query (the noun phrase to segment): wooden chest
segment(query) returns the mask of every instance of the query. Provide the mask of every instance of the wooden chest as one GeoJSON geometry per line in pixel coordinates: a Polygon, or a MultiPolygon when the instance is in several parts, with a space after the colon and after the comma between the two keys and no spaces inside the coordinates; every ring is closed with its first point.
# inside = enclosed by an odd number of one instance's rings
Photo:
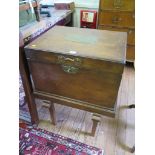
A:
{"type": "Polygon", "coordinates": [[[135,58],[135,0],[100,0],[99,12],[98,21],[98,29],[107,30],[126,32],[128,33],[128,40],[127,44],[128,44],[127,48],[127,52],[126,57],[127,61],[129,61],[134,62],[135,58]]]}
{"type": "Polygon", "coordinates": [[[124,32],[118,32],[102,30],[85,29],[69,27],[60,26],[56,26],[34,41],[27,46],[25,48],[26,57],[29,65],[29,69],[33,85],[33,92],[34,96],[61,104],[85,110],[90,112],[115,117],[115,105],[124,67],[125,62],[126,52],[127,34],[124,32]]]}

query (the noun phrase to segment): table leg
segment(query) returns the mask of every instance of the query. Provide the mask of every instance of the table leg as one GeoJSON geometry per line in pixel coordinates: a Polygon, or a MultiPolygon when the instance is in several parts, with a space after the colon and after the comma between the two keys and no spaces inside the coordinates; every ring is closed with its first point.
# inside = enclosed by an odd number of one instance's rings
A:
{"type": "Polygon", "coordinates": [[[28,66],[27,68],[26,63],[27,65],[24,53],[24,49],[22,46],[19,50],[19,64],[21,77],[25,93],[28,106],[31,117],[31,123],[34,124],[38,125],[39,121],[39,119],[36,106],[32,91],[32,88],[29,75],[28,72],[28,68],[27,70],[28,66]]]}
{"type": "Polygon", "coordinates": [[[55,110],[54,103],[49,102],[51,101],[48,102],[44,101],[43,103],[43,107],[48,108],[50,114],[51,120],[54,126],[55,124],[56,126],[56,117],[55,110]]]}
{"type": "Polygon", "coordinates": [[[96,131],[97,126],[101,119],[101,116],[97,114],[93,114],[92,118],[93,124],[91,132],[91,134],[89,135],[94,136],[96,131]]]}
{"type": "Polygon", "coordinates": [[[36,0],[37,5],[38,6],[34,7],[35,15],[36,15],[36,19],[39,23],[40,21],[40,17],[41,19],[40,14],[40,5],[38,1],[36,0]]]}

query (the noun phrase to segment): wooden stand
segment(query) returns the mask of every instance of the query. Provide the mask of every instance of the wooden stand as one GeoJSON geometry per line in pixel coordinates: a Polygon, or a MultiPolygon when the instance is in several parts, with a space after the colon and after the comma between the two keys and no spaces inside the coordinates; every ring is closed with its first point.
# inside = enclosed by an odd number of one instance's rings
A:
{"type": "Polygon", "coordinates": [[[54,104],[49,101],[43,101],[43,105],[42,106],[49,109],[49,111],[52,123],[54,124],[52,125],[56,125],[56,120],[55,109],[54,104]]]}
{"type": "Polygon", "coordinates": [[[90,135],[93,136],[95,135],[96,130],[97,126],[101,119],[101,116],[97,114],[93,114],[92,119],[93,123],[92,130],[90,135]]]}

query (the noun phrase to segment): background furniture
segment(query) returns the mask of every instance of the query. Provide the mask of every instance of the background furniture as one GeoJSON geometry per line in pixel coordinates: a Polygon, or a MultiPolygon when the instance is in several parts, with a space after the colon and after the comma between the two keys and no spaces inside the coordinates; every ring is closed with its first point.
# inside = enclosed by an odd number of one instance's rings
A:
{"type": "Polygon", "coordinates": [[[135,0],[100,0],[99,10],[98,23],[98,29],[106,30],[119,31],[127,32],[128,34],[128,43],[126,57],[127,61],[132,62],[134,62],[135,58],[135,0]]]}
{"type": "Polygon", "coordinates": [[[27,58],[30,73],[32,82],[33,83],[32,96],[45,100],[49,100],[53,103],[61,104],[88,111],[93,113],[93,122],[92,133],[94,136],[97,124],[99,121],[102,114],[107,116],[114,117],[118,91],[122,77],[125,61],[126,37],[127,37],[126,33],[119,32],[103,31],[91,29],[84,29],[60,26],[55,26],[55,27],[29,44],[25,48],[26,60],[27,58]],[[104,43],[102,42],[104,39],[104,43]]]}
{"type": "MultiPolygon", "coordinates": [[[[37,21],[40,21],[40,16],[39,9],[40,9],[39,6],[40,8],[39,1],[37,0],[33,0],[32,2],[32,6],[33,6],[36,18],[37,21]]],[[[27,2],[20,0],[19,3],[20,1],[19,6],[19,11],[23,11],[31,9],[30,8],[30,4],[27,2]]]]}

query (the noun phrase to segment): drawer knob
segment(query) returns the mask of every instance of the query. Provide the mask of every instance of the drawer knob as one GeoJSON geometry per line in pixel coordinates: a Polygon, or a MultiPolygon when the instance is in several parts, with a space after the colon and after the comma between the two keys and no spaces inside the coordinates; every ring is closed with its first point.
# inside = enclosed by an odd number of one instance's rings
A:
{"type": "Polygon", "coordinates": [[[79,70],[79,68],[81,64],[81,59],[79,58],[71,58],[60,55],[59,57],[58,55],[58,63],[62,65],[61,66],[64,72],[74,74],[78,72],[79,70]]]}

